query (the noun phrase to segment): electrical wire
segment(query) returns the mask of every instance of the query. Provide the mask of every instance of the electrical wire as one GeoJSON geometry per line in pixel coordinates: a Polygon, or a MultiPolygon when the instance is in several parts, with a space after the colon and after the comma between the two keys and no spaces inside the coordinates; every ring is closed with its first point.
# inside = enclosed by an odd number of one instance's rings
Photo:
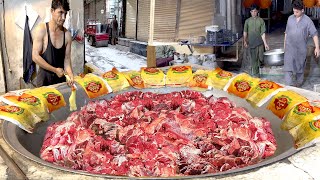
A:
{"type": "MultiPolygon", "coordinates": [[[[4,54],[2,48],[3,50],[2,37],[2,33],[0,33],[0,49],[1,55],[0,53],[2,65],[3,71],[3,75],[5,92],[7,92],[7,86],[5,72],[5,67],[4,58],[4,54]]],[[[2,22],[1,18],[0,21],[1,22],[2,22]]],[[[2,1],[1,3],[3,3],[2,1]]],[[[1,27],[0,29],[1,31],[1,27]]]]}
{"type": "Polygon", "coordinates": [[[6,25],[5,20],[5,9],[4,0],[2,0],[3,11],[2,15],[3,23],[3,33],[4,47],[7,60],[8,65],[8,69],[10,73],[12,72],[9,58],[7,50],[6,35],[6,28],[5,23],[6,25]]]}

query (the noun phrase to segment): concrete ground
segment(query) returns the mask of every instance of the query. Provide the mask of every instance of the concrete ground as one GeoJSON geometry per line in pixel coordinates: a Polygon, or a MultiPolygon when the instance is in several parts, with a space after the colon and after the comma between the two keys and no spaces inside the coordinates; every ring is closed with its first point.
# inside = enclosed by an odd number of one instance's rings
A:
{"type": "MultiPolygon", "coordinates": [[[[101,47],[97,48],[93,47],[86,43],[85,48],[85,60],[95,66],[103,72],[105,72],[112,69],[112,67],[116,67],[120,71],[134,70],[138,70],[142,67],[146,67],[147,62],[145,57],[129,52],[129,48],[124,46],[116,45],[110,45],[107,47],[101,47]]],[[[318,84],[320,86],[320,70],[319,63],[316,63],[313,58],[308,60],[307,65],[305,76],[305,81],[301,88],[313,91],[318,84]]],[[[260,69],[262,74],[261,78],[267,79],[278,83],[285,84],[282,69],[282,67],[268,67],[260,69]]],[[[267,39],[270,49],[274,49],[283,48],[284,28],[279,28],[272,31],[267,35],[267,39]]],[[[239,69],[233,69],[232,72],[239,73],[242,71],[239,69]]],[[[320,88],[318,87],[318,92],[320,92],[320,88]]]]}

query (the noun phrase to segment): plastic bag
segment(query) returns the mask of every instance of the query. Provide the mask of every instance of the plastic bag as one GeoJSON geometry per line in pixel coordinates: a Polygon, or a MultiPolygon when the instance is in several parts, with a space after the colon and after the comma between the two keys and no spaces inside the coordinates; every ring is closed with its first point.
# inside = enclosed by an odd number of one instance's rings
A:
{"type": "Polygon", "coordinates": [[[234,76],[233,73],[226,71],[223,70],[219,68],[217,68],[211,73],[210,78],[210,86],[214,87],[212,88],[223,90],[224,88],[228,83],[234,76]]]}
{"type": "Polygon", "coordinates": [[[142,69],[141,67],[141,78],[142,78],[144,82],[146,87],[149,88],[157,88],[165,86],[165,74],[160,69],[156,68],[147,68],[143,67],[142,69]]]}
{"type": "Polygon", "coordinates": [[[110,86],[112,88],[113,92],[117,92],[129,87],[130,87],[130,85],[123,73],[121,73],[115,68],[111,69],[113,70],[107,72],[102,75],[102,78],[107,81],[107,82],[110,86]]]}
{"type": "Polygon", "coordinates": [[[267,105],[267,109],[271,110],[273,113],[281,119],[295,106],[300,103],[305,102],[308,100],[304,97],[292,91],[283,91],[278,93],[272,98],[272,99],[268,106],[267,105]]]}
{"type": "Polygon", "coordinates": [[[138,71],[124,71],[126,72],[122,72],[125,76],[131,86],[138,89],[142,89],[145,88],[145,84],[142,78],[141,77],[141,73],[138,71]]]}
{"type": "Polygon", "coordinates": [[[77,110],[76,99],[76,88],[77,87],[73,86],[71,88],[71,93],[69,99],[70,112],[71,111],[75,111],[77,110]]]}
{"type": "Polygon", "coordinates": [[[167,73],[166,81],[166,85],[168,86],[175,87],[187,86],[189,82],[192,78],[192,70],[191,66],[173,66],[175,67],[170,67],[167,73]]]}
{"type": "Polygon", "coordinates": [[[307,144],[311,144],[315,143],[316,139],[320,137],[320,120],[314,120],[316,121],[305,122],[291,129],[289,132],[293,137],[295,145],[295,148],[301,148],[307,145],[307,144]]]}
{"type": "Polygon", "coordinates": [[[9,121],[14,124],[15,124],[26,131],[30,133],[32,133],[34,128],[37,123],[41,121],[41,119],[37,116],[26,109],[16,106],[6,105],[4,106],[0,106],[0,119],[7,120],[5,121],[9,121]]]}
{"type": "Polygon", "coordinates": [[[252,89],[259,83],[260,79],[258,78],[254,78],[247,74],[243,73],[236,76],[231,82],[229,86],[230,87],[226,86],[225,88],[228,92],[242,98],[247,98],[247,97],[252,89]]]}
{"type": "Polygon", "coordinates": [[[40,99],[46,106],[49,112],[50,113],[64,106],[66,106],[66,103],[63,96],[59,91],[54,88],[46,87],[42,87],[38,88],[25,91],[25,93],[36,97],[40,99]]]}
{"type": "Polygon", "coordinates": [[[289,130],[295,127],[300,124],[307,122],[308,122],[311,120],[315,120],[319,118],[320,112],[320,108],[312,106],[309,102],[304,102],[297,105],[292,109],[290,111],[286,117],[285,116],[284,120],[281,125],[281,129],[285,130],[289,130]]]}
{"type": "Polygon", "coordinates": [[[48,110],[47,112],[47,107],[45,104],[45,103],[35,96],[28,94],[27,94],[22,91],[12,91],[0,97],[0,100],[4,102],[9,105],[16,106],[26,109],[27,109],[32,113],[33,113],[42,120],[44,121],[48,119],[49,117],[48,110]]]}
{"type": "Polygon", "coordinates": [[[9,104],[3,102],[3,101],[0,100],[0,106],[4,106],[9,104]]]}
{"type": "Polygon", "coordinates": [[[77,12],[77,20],[75,38],[74,38],[77,42],[82,44],[83,42],[84,44],[84,33],[83,22],[81,18],[80,17],[80,12],[77,12]]]}
{"type": "Polygon", "coordinates": [[[250,92],[247,99],[250,103],[256,106],[260,107],[276,94],[280,91],[282,90],[284,91],[283,87],[278,84],[271,81],[265,80],[261,81],[250,91],[250,92]]]}
{"type": "Polygon", "coordinates": [[[76,82],[80,84],[81,86],[85,91],[89,98],[96,98],[100,96],[105,95],[112,92],[112,90],[110,86],[101,78],[93,74],[90,73],[83,76],[77,76],[74,78],[76,82]]]}
{"type": "Polygon", "coordinates": [[[211,72],[210,70],[202,70],[200,69],[193,73],[193,77],[189,83],[188,86],[191,88],[196,88],[196,89],[200,88],[200,90],[203,89],[201,90],[211,89],[210,82],[210,77],[209,79],[211,72]]]}
{"type": "MultiPolygon", "coordinates": [[[[75,84],[76,83],[72,84],[71,89],[71,93],[69,99],[69,105],[70,111],[75,111],[77,110],[76,97],[76,90],[77,88],[75,84]]],[[[70,82],[70,78],[66,73],[65,76],[68,82],[69,80],[70,82]]]]}

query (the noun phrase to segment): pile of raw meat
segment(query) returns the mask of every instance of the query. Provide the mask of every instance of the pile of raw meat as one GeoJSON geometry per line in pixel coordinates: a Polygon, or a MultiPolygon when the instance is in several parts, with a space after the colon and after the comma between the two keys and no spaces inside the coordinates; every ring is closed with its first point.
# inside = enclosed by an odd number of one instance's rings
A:
{"type": "Polygon", "coordinates": [[[257,163],[263,159],[274,154],[277,145],[270,126],[270,122],[263,118],[252,117],[244,108],[238,107],[227,98],[205,97],[202,93],[186,90],[188,91],[174,92],[167,94],[144,93],[136,91],[117,95],[113,99],[91,102],[85,106],[81,110],[70,115],[67,120],[55,123],[48,127],[41,151],[41,158],[52,163],[69,168],[101,174],[131,176],[160,176],[164,177],[173,176],[196,175],[219,172],[251,165],[257,163]]]}

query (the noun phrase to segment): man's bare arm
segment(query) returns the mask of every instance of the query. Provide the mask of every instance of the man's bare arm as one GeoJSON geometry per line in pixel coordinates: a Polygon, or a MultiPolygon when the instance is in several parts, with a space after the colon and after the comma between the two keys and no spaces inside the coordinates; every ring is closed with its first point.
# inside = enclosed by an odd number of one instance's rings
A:
{"type": "Polygon", "coordinates": [[[315,45],[315,49],[314,53],[316,58],[318,58],[320,56],[319,41],[318,35],[314,35],[316,36],[313,36],[313,40],[315,45]]]}
{"type": "Polygon", "coordinates": [[[284,51],[286,47],[285,46],[287,35],[285,32],[284,41],[284,51]]]}
{"type": "Polygon", "coordinates": [[[243,35],[244,40],[243,38],[244,44],[244,45],[247,49],[248,45],[247,41],[248,33],[247,32],[244,32],[243,35]]]}
{"type": "Polygon", "coordinates": [[[264,32],[261,36],[264,43],[265,49],[265,50],[269,50],[269,47],[267,43],[265,34],[264,32]]]}
{"type": "Polygon", "coordinates": [[[42,68],[49,71],[56,73],[59,76],[57,77],[61,77],[63,74],[63,69],[54,67],[46,62],[40,55],[42,54],[43,46],[43,40],[46,34],[46,27],[44,23],[43,23],[39,25],[36,30],[33,37],[33,43],[32,56],[32,60],[42,68]],[[61,74],[62,71],[62,75],[61,74]]]}
{"type": "Polygon", "coordinates": [[[71,59],[71,51],[72,39],[71,34],[68,30],[66,33],[66,39],[67,43],[66,46],[66,50],[64,62],[65,73],[70,77],[70,81],[72,82],[67,82],[71,85],[73,83],[74,77],[72,68],[71,59]]]}

